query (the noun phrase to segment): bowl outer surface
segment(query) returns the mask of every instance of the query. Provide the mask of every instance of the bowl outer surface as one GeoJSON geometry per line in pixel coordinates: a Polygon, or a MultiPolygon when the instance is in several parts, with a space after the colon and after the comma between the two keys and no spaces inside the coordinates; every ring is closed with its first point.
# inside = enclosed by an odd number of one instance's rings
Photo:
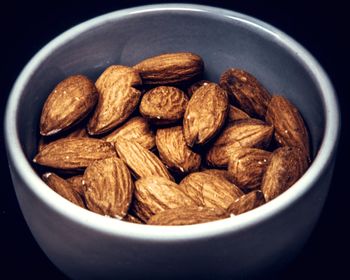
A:
{"type": "Polygon", "coordinates": [[[290,260],[300,249],[309,235],[321,211],[329,186],[339,131],[339,111],[331,84],[320,66],[299,44],[278,30],[255,19],[230,11],[203,6],[174,4],[170,5],[154,5],[122,10],[93,19],[73,28],[49,43],[28,63],[15,84],[8,103],[5,124],[5,134],[11,172],[17,196],[24,216],[36,240],[52,261],[65,273],[74,278],[108,278],[116,275],[132,278],[148,275],[169,276],[185,276],[228,277],[234,275],[247,275],[282,265],[290,260]],[[206,78],[215,81],[224,70],[230,67],[243,68],[253,73],[272,92],[287,96],[301,111],[309,128],[316,158],[306,174],[290,189],[279,197],[258,209],[232,219],[205,224],[181,227],[169,227],[143,226],[125,223],[95,214],[71,204],[48,188],[34,172],[29,162],[36,152],[38,121],[42,105],[53,86],[68,75],[83,73],[94,79],[110,64],[132,65],[149,56],[165,52],[191,51],[203,56],[206,66],[206,78]]]}

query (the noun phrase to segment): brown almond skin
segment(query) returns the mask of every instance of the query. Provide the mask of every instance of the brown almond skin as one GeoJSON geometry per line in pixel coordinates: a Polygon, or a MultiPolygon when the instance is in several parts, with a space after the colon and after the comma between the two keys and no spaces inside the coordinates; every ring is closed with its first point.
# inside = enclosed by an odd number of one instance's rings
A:
{"type": "Polygon", "coordinates": [[[183,129],[186,143],[189,147],[193,147],[196,144],[202,145],[206,143],[218,133],[222,127],[226,119],[228,111],[228,98],[227,93],[216,84],[214,83],[210,83],[205,85],[204,85],[197,89],[192,96],[187,106],[183,121],[183,129]]]}
{"type": "Polygon", "coordinates": [[[128,141],[122,138],[118,138],[118,139],[115,143],[115,147],[118,154],[121,159],[126,163],[128,167],[132,170],[133,174],[137,179],[140,178],[152,176],[157,176],[166,178],[172,181],[174,180],[165,166],[159,158],[155,154],[150,151],[146,149],[136,142],[128,141]]]}
{"type": "Polygon", "coordinates": [[[92,81],[91,81],[86,77],[82,75],[75,75],[67,78],[59,83],[49,95],[43,107],[40,120],[40,134],[44,136],[53,135],[61,131],[65,130],[84,119],[94,107],[98,99],[98,93],[96,88],[92,81]]]}
{"type": "Polygon", "coordinates": [[[182,126],[177,126],[168,128],[158,129],[156,135],[156,145],[159,152],[160,157],[167,167],[177,172],[182,173],[187,173],[195,171],[199,169],[201,162],[201,158],[200,154],[193,152],[186,144],[183,134],[182,126]]]}
{"type": "Polygon", "coordinates": [[[63,133],[56,134],[50,137],[46,137],[42,136],[39,138],[38,149],[38,151],[40,151],[47,145],[52,142],[62,138],[70,138],[85,137],[89,137],[89,135],[85,126],[81,122],[77,127],[73,128],[72,127],[72,131],[68,130],[63,133]]]}
{"type": "Polygon", "coordinates": [[[181,181],[179,185],[180,189],[184,191],[187,195],[196,201],[202,205],[200,206],[225,209],[238,198],[244,194],[238,187],[226,180],[222,177],[217,176],[203,172],[195,172],[188,175],[181,181]]]}
{"type": "Polygon", "coordinates": [[[220,86],[227,91],[231,99],[237,102],[240,108],[251,116],[253,117],[264,118],[268,105],[271,99],[271,96],[265,87],[251,74],[243,70],[231,68],[227,70],[221,75],[220,80],[220,86]]]}
{"type": "Polygon", "coordinates": [[[92,211],[101,214],[122,219],[127,213],[132,197],[134,186],[129,170],[122,160],[115,157],[108,158],[96,161],[87,167],[84,173],[84,179],[86,188],[85,193],[86,204],[88,209],[92,211]]]}
{"type": "Polygon", "coordinates": [[[256,208],[260,206],[265,203],[264,195],[263,194],[260,190],[256,190],[242,196],[232,203],[228,208],[227,212],[232,213],[230,214],[238,215],[247,212],[256,208]]]}
{"type": "Polygon", "coordinates": [[[221,219],[228,218],[229,216],[227,212],[221,209],[216,208],[200,207],[179,207],[181,208],[168,209],[158,213],[154,215],[148,220],[147,224],[152,225],[176,226],[181,225],[188,225],[195,224],[204,223],[221,219]]]}
{"type": "Polygon", "coordinates": [[[249,119],[250,117],[249,115],[242,110],[234,106],[230,105],[229,107],[229,111],[227,119],[228,119],[228,122],[233,122],[239,120],[245,119],[249,119]]]}
{"type": "Polygon", "coordinates": [[[273,127],[261,121],[256,119],[251,118],[247,119],[236,121],[230,124],[225,128],[209,150],[206,156],[207,163],[212,166],[222,167],[226,167],[228,165],[230,154],[236,149],[242,147],[255,148],[259,148],[264,149],[268,147],[270,143],[273,133],[273,127]]]}
{"type": "Polygon", "coordinates": [[[71,202],[81,207],[85,208],[85,205],[83,201],[81,196],[75,190],[73,186],[68,182],[54,173],[48,172],[49,173],[44,173],[42,176],[43,181],[53,190],[60,195],[71,202]]]}
{"type": "Polygon", "coordinates": [[[116,142],[119,136],[127,140],[134,141],[141,145],[145,148],[150,150],[155,147],[155,133],[151,130],[149,122],[144,117],[136,116],[127,121],[127,122],[103,138],[105,140],[109,142],[116,142]]]}
{"type": "Polygon", "coordinates": [[[200,80],[194,83],[189,87],[188,87],[187,91],[187,95],[188,97],[192,97],[193,93],[199,88],[203,85],[206,85],[212,82],[208,81],[209,80],[200,80]]]}
{"type": "Polygon", "coordinates": [[[85,188],[85,183],[83,175],[77,175],[70,177],[65,180],[70,183],[74,190],[78,193],[83,197],[84,196],[85,188]]]}
{"type": "Polygon", "coordinates": [[[255,189],[260,187],[263,176],[266,169],[269,163],[271,153],[267,151],[259,149],[253,148],[238,148],[233,150],[230,154],[229,162],[228,166],[228,170],[235,180],[235,184],[241,189],[255,189]]]}
{"type": "Polygon", "coordinates": [[[142,221],[146,222],[152,216],[164,210],[173,208],[191,206],[198,206],[196,202],[188,196],[181,190],[177,184],[163,177],[154,176],[150,176],[139,179],[135,183],[135,202],[136,206],[134,212],[142,221]]]}
{"type": "Polygon", "coordinates": [[[37,154],[33,160],[34,163],[41,165],[58,169],[69,170],[80,170],[85,168],[94,161],[97,160],[115,156],[115,150],[112,144],[101,139],[85,138],[63,138],[50,143],[46,146],[37,154]]]}
{"type": "Polygon", "coordinates": [[[213,175],[220,177],[222,177],[226,180],[233,184],[235,184],[235,179],[233,175],[227,170],[219,169],[207,169],[205,170],[201,170],[201,172],[202,172],[213,175]]]}
{"type": "Polygon", "coordinates": [[[137,217],[129,213],[122,219],[122,220],[126,222],[128,222],[138,224],[144,224],[144,222],[137,217]]]}
{"type": "Polygon", "coordinates": [[[169,124],[174,123],[182,119],[184,115],[188,102],[188,98],[183,91],[175,87],[167,86],[160,86],[150,90],[143,95],[140,105],[139,110],[142,116],[148,119],[153,123],[158,124],[169,124]]]}
{"type": "Polygon", "coordinates": [[[141,95],[141,91],[135,88],[141,85],[142,83],[140,76],[133,68],[119,65],[112,65],[105,70],[98,79],[95,84],[99,94],[98,103],[93,115],[90,120],[87,127],[90,135],[98,135],[109,131],[124,122],[136,108],[139,102],[141,95]]]}
{"type": "Polygon", "coordinates": [[[261,186],[261,189],[267,202],[275,198],[286,190],[290,187],[304,174],[308,167],[308,161],[306,156],[304,152],[298,148],[294,147],[283,147],[275,150],[272,154],[270,161],[263,178],[261,186]]]}
{"type": "Polygon", "coordinates": [[[302,117],[297,108],[289,101],[285,97],[279,96],[273,96],[267,110],[266,117],[266,122],[272,124],[275,128],[274,136],[277,142],[282,146],[294,146],[298,147],[304,151],[309,158],[310,156],[309,139],[308,132],[302,117]]]}
{"type": "Polygon", "coordinates": [[[155,85],[174,85],[179,84],[186,83],[198,77],[202,74],[204,67],[204,63],[201,57],[195,54],[187,52],[181,52],[177,53],[169,53],[163,54],[148,58],[140,62],[132,67],[139,72],[141,77],[144,84],[155,85]]]}

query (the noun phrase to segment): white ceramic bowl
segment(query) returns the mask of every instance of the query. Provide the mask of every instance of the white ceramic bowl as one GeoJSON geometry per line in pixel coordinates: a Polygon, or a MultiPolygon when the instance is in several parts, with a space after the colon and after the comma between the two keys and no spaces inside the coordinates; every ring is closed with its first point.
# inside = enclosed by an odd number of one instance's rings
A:
{"type": "Polygon", "coordinates": [[[110,13],[85,22],[69,30],[52,41],[34,56],[21,73],[14,86],[7,105],[5,125],[5,137],[12,177],[16,193],[24,216],[36,240],[53,263],[67,275],[76,279],[99,279],[103,278],[120,279],[196,277],[201,278],[223,279],[241,276],[264,275],[287,264],[300,250],[310,234],[317,220],[325,200],[330,182],[339,132],[339,111],[333,88],[327,76],[315,59],[299,44],[282,32],[271,26],[253,18],[227,10],[197,5],[174,4],[145,6],[110,13]],[[72,204],[47,187],[33,169],[31,160],[36,152],[38,137],[38,122],[42,104],[54,85],[67,76],[76,73],[83,73],[94,79],[109,65],[114,63],[132,65],[146,57],[161,53],[175,51],[192,51],[204,57],[207,78],[215,81],[224,70],[230,67],[243,68],[253,73],[271,91],[287,96],[301,111],[309,128],[312,140],[314,160],[307,172],[294,186],[272,201],[252,211],[233,218],[204,224],[174,227],[162,227],[131,224],[95,214],[72,204]]]}

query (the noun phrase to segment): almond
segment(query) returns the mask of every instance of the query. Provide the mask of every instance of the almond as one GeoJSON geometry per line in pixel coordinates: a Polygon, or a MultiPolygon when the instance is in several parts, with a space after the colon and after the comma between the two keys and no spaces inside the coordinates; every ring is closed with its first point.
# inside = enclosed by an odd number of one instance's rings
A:
{"type": "Polygon", "coordinates": [[[294,184],[304,173],[308,167],[308,161],[306,156],[304,152],[298,148],[294,147],[284,147],[276,149],[271,155],[270,162],[267,168],[262,181],[261,189],[267,202],[273,199],[282,193],[294,184]]]}
{"type": "Polygon", "coordinates": [[[40,120],[40,135],[47,136],[55,134],[70,127],[85,118],[94,107],[98,98],[98,93],[93,83],[86,77],[82,75],[75,75],[67,78],[58,84],[50,94],[43,107],[40,120]]]}
{"type": "Polygon", "coordinates": [[[222,177],[226,180],[233,184],[235,184],[235,179],[234,177],[229,171],[220,169],[205,169],[200,171],[202,172],[216,176],[221,177],[222,177]]]}
{"type": "Polygon", "coordinates": [[[242,196],[232,203],[228,208],[227,212],[237,215],[241,214],[254,209],[265,203],[264,197],[263,193],[259,190],[256,190],[242,196]]]}
{"type": "Polygon", "coordinates": [[[234,106],[230,105],[229,108],[228,118],[228,122],[233,122],[239,120],[245,119],[249,119],[251,117],[248,114],[238,108],[234,106]]]}
{"type": "Polygon", "coordinates": [[[194,83],[189,87],[188,87],[187,91],[187,95],[188,97],[192,97],[193,93],[199,88],[203,85],[206,85],[212,82],[208,81],[209,80],[200,80],[194,83]]]}
{"type": "Polygon", "coordinates": [[[141,86],[142,82],[140,77],[136,70],[129,67],[118,65],[112,65],[103,72],[96,82],[96,88],[98,89],[99,93],[98,103],[93,115],[88,124],[88,131],[90,135],[98,135],[109,131],[123,122],[128,118],[138,105],[142,92],[134,87],[141,86]]]}
{"type": "Polygon", "coordinates": [[[83,175],[76,175],[71,177],[70,177],[66,179],[67,182],[71,184],[72,188],[83,197],[84,196],[85,188],[85,183],[83,175]]]}
{"type": "Polygon", "coordinates": [[[138,116],[132,118],[108,135],[104,137],[104,140],[111,142],[116,142],[119,136],[127,140],[134,141],[138,143],[147,149],[152,149],[155,145],[155,136],[153,131],[151,130],[149,121],[142,117],[138,116]]]}
{"type": "Polygon", "coordinates": [[[177,53],[171,53],[163,54],[156,56],[148,58],[140,62],[133,67],[140,73],[144,84],[161,85],[178,84],[190,81],[196,78],[202,74],[204,66],[204,63],[201,57],[195,54],[187,52],[181,52],[177,53]]]}
{"type": "Polygon", "coordinates": [[[43,181],[53,190],[60,195],[71,202],[81,207],[85,208],[84,202],[83,201],[81,197],[75,190],[71,184],[62,178],[55,174],[50,172],[48,173],[44,173],[42,176],[43,181]]]}
{"type": "Polygon", "coordinates": [[[267,151],[259,149],[253,148],[237,148],[231,150],[229,159],[228,170],[235,180],[235,184],[242,189],[255,189],[260,187],[263,175],[268,165],[271,153],[267,151]]]}
{"type": "Polygon", "coordinates": [[[208,164],[214,166],[223,167],[228,165],[229,157],[232,151],[236,149],[241,147],[260,148],[267,148],[269,145],[272,137],[273,131],[273,127],[259,120],[255,119],[246,119],[244,120],[240,120],[230,124],[226,127],[210,148],[207,154],[206,159],[208,164]]]}
{"type": "Polygon", "coordinates": [[[165,86],[160,86],[155,88],[154,88],[144,94],[141,101],[139,109],[141,115],[150,120],[156,124],[169,124],[174,123],[182,119],[186,109],[188,102],[188,98],[183,91],[175,87],[165,86]]]}
{"type": "Polygon", "coordinates": [[[115,156],[115,150],[112,144],[103,140],[90,138],[63,138],[50,143],[46,146],[37,154],[33,160],[36,163],[45,166],[59,169],[70,170],[76,170],[85,168],[94,161],[97,160],[115,156]]]}
{"type": "Polygon", "coordinates": [[[129,213],[123,218],[123,222],[124,221],[137,224],[144,224],[144,222],[142,221],[137,217],[129,213]]]}
{"type": "Polygon", "coordinates": [[[200,166],[201,162],[201,156],[197,153],[193,152],[186,144],[181,126],[177,126],[168,128],[158,129],[156,135],[156,142],[157,148],[159,152],[160,157],[167,167],[175,171],[182,173],[186,173],[198,170],[200,166]]]}
{"type": "Polygon", "coordinates": [[[132,171],[135,177],[139,178],[151,176],[157,176],[166,178],[170,180],[174,180],[173,179],[166,167],[156,155],[150,151],[146,149],[136,142],[128,141],[122,138],[118,138],[117,142],[115,142],[115,147],[118,154],[132,171]]]}
{"type": "Polygon", "coordinates": [[[238,103],[240,108],[251,116],[254,117],[264,118],[268,105],[270,101],[271,97],[269,93],[265,87],[251,74],[243,70],[231,68],[227,70],[221,75],[220,80],[220,86],[228,92],[231,99],[238,103]]]}
{"type": "Polygon", "coordinates": [[[163,177],[151,176],[143,178],[136,181],[135,186],[135,201],[136,207],[135,211],[137,215],[142,221],[146,222],[152,216],[164,210],[173,208],[191,206],[197,206],[196,202],[185,194],[179,187],[177,184],[163,177]]]}
{"type": "Polygon", "coordinates": [[[203,85],[195,91],[189,102],[184,116],[183,125],[184,134],[187,145],[191,147],[196,144],[200,144],[201,145],[206,143],[216,135],[222,127],[226,119],[228,111],[228,100],[227,93],[216,84],[214,83],[209,83],[204,85],[203,85]]]}
{"type": "Polygon", "coordinates": [[[238,187],[226,180],[222,177],[217,176],[203,172],[195,172],[186,176],[180,183],[180,189],[184,191],[187,195],[196,201],[202,206],[209,207],[225,209],[233,202],[243,194],[243,193],[238,187]]]}
{"type": "Polygon", "coordinates": [[[309,158],[310,154],[309,143],[309,138],[307,130],[304,122],[297,108],[289,101],[285,97],[279,96],[273,96],[267,110],[266,117],[266,121],[271,124],[275,127],[274,137],[281,146],[294,146],[298,147],[304,151],[309,158]]]}
{"type": "Polygon", "coordinates": [[[122,160],[115,157],[110,157],[110,158],[99,160],[94,162],[86,168],[84,175],[85,186],[86,186],[85,196],[87,208],[94,212],[105,215],[122,219],[127,213],[132,197],[134,186],[129,170],[122,160]]]}
{"type": "Polygon", "coordinates": [[[229,216],[226,211],[217,208],[199,207],[194,206],[190,207],[183,207],[172,209],[168,209],[158,213],[154,215],[148,220],[147,224],[152,225],[165,225],[170,226],[183,225],[187,225],[203,223],[221,219],[228,218],[229,216]]]}

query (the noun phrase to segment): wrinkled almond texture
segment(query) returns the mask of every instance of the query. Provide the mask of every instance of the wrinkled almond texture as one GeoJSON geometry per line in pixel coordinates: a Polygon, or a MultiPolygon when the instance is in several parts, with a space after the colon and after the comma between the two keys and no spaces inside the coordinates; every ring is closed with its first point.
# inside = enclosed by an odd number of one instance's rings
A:
{"type": "Polygon", "coordinates": [[[111,142],[116,142],[119,136],[127,140],[134,141],[138,143],[142,146],[147,149],[152,149],[155,145],[155,137],[154,133],[151,129],[148,120],[142,117],[137,116],[132,118],[120,127],[118,128],[108,135],[104,137],[104,140],[111,142]]]}
{"type": "Polygon", "coordinates": [[[223,167],[228,165],[229,159],[231,153],[238,148],[244,147],[255,148],[261,148],[263,149],[268,147],[270,143],[273,133],[273,126],[268,125],[260,120],[252,119],[247,119],[243,120],[240,120],[228,125],[223,131],[213,144],[209,150],[207,154],[206,159],[208,164],[214,166],[223,167]]]}
{"type": "Polygon", "coordinates": [[[203,85],[205,85],[211,83],[210,81],[206,80],[200,80],[194,83],[189,87],[188,86],[187,93],[188,97],[192,97],[193,93],[199,88],[203,85]]]}
{"type": "Polygon", "coordinates": [[[46,146],[37,154],[33,160],[36,163],[45,166],[59,169],[72,170],[85,168],[94,161],[97,160],[107,158],[115,155],[115,150],[112,144],[103,140],[90,138],[63,138],[50,143],[46,146]]]}
{"type": "Polygon", "coordinates": [[[200,171],[202,172],[213,175],[220,177],[222,177],[228,181],[233,184],[235,184],[235,179],[234,177],[229,171],[220,169],[208,169],[200,171]]]}
{"type": "Polygon", "coordinates": [[[275,127],[274,137],[281,146],[294,146],[298,147],[304,151],[309,158],[310,154],[309,143],[309,138],[307,130],[304,121],[297,108],[289,101],[285,97],[279,96],[273,96],[267,110],[266,117],[266,121],[271,124],[275,127]]]}
{"type": "Polygon", "coordinates": [[[122,219],[127,213],[132,197],[134,186],[129,170],[122,160],[115,157],[105,159],[94,162],[86,168],[84,175],[85,186],[86,186],[85,196],[87,207],[92,211],[101,214],[122,219]]]}
{"type": "Polygon", "coordinates": [[[181,208],[169,209],[165,210],[153,216],[148,220],[147,224],[154,225],[165,225],[169,226],[184,225],[196,224],[208,222],[221,219],[228,218],[229,216],[226,211],[217,208],[199,207],[179,207],[181,208]]]}
{"type": "Polygon", "coordinates": [[[269,93],[259,81],[252,75],[244,70],[231,68],[225,71],[220,78],[220,86],[228,92],[232,100],[238,103],[240,108],[251,116],[254,117],[264,118],[268,104],[269,104],[271,97],[269,93]]]}
{"type": "Polygon", "coordinates": [[[202,74],[204,67],[204,63],[201,57],[195,54],[187,52],[181,52],[177,53],[171,53],[163,54],[156,56],[148,58],[140,62],[133,67],[140,73],[144,84],[161,85],[178,84],[187,82],[192,80],[196,78],[202,74]]]}
{"type": "Polygon", "coordinates": [[[142,178],[135,182],[135,204],[136,206],[134,210],[136,214],[142,221],[147,222],[148,219],[155,214],[167,209],[180,207],[193,206],[197,206],[196,202],[185,194],[179,187],[177,184],[165,178],[161,177],[153,176],[142,178]]]}
{"type": "Polygon", "coordinates": [[[165,86],[160,86],[150,90],[143,95],[139,108],[141,115],[150,120],[154,123],[159,124],[170,124],[178,121],[182,119],[186,109],[188,102],[188,98],[183,91],[175,87],[165,86]]]}
{"type": "Polygon", "coordinates": [[[273,127],[261,121],[254,119],[247,119],[243,120],[240,120],[230,124],[226,127],[215,141],[209,150],[206,157],[207,163],[212,166],[223,167],[227,166],[229,161],[229,157],[233,150],[243,147],[252,148],[266,148],[269,146],[273,132],[273,127]]]}
{"type": "Polygon", "coordinates": [[[116,143],[115,141],[115,147],[118,154],[132,171],[133,171],[133,175],[137,178],[141,178],[151,176],[157,176],[166,178],[170,180],[174,180],[173,179],[166,167],[156,155],[150,151],[146,149],[136,142],[128,141],[120,137],[116,143]]]}
{"type": "Polygon", "coordinates": [[[228,118],[228,122],[233,122],[239,120],[245,119],[249,119],[250,117],[249,115],[240,109],[234,106],[230,105],[229,108],[228,118]]]}
{"type": "Polygon", "coordinates": [[[259,190],[255,191],[253,191],[240,197],[231,204],[228,209],[227,212],[237,215],[244,213],[258,207],[259,206],[265,203],[265,201],[263,193],[259,190]]]}
{"type": "Polygon", "coordinates": [[[235,179],[235,183],[239,188],[244,189],[255,189],[260,187],[263,175],[268,165],[271,153],[267,151],[259,149],[251,148],[237,148],[231,150],[228,167],[228,170],[232,175],[235,179]]]}
{"type": "Polygon", "coordinates": [[[75,190],[73,186],[68,182],[62,178],[57,175],[53,173],[47,172],[49,173],[44,173],[42,176],[43,181],[53,190],[60,195],[71,202],[81,207],[85,208],[84,202],[83,201],[81,197],[75,190]]]}
{"type": "Polygon", "coordinates": [[[283,147],[279,148],[273,152],[268,166],[262,181],[261,189],[267,202],[273,199],[282,193],[290,187],[304,174],[308,167],[308,161],[305,153],[298,148],[294,147],[283,147]]]}
{"type": "Polygon", "coordinates": [[[129,213],[123,218],[123,222],[124,221],[137,224],[144,224],[144,222],[142,221],[137,217],[129,213]]]}
{"type": "Polygon", "coordinates": [[[75,75],[67,78],[58,84],[50,94],[43,107],[40,120],[40,134],[46,136],[55,134],[70,127],[85,118],[90,111],[94,108],[98,98],[98,93],[93,83],[86,77],[82,75],[75,75]]]}
{"type": "Polygon", "coordinates": [[[102,134],[114,128],[126,120],[138,105],[142,92],[134,87],[141,86],[142,82],[140,77],[136,70],[129,67],[118,65],[112,65],[103,72],[96,82],[96,87],[99,93],[98,103],[93,115],[88,124],[88,130],[89,134],[94,135],[102,134]]]}
{"type": "Polygon", "coordinates": [[[179,186],[187,195],[196,201],[202,206],[209,207],[225,209],[233,202],[243,194],[243,193],[238,187],[226,180],[222,177],[217,176],[203,172],[194,172],[185,177],[181,182],[179,186]]]}
{"type": "Polygon", "coordinates": [[[157,148],[159,152],[160,157],[167,167],[175,171],[182,173],[186,173],[198,170],[200,166],[201,160],[201,156],[197,153],[193,152],[186,144],[183,134],[182,126],[177,126],[168,128],[158,129],[156,135],[156,142],[157,148]]]}
{"type": "Polygon", "coordinates": [[[216,84],[214,83],[210,83],[203,85],[194,92],[189,102],[184,116],[183,125],[184,134],[187,145],[191,147],[197,144],[204,144],[207,142],[217,134],[223,125],[226,119],[228,111],[228,100],[227,93],[216,84]]]}

